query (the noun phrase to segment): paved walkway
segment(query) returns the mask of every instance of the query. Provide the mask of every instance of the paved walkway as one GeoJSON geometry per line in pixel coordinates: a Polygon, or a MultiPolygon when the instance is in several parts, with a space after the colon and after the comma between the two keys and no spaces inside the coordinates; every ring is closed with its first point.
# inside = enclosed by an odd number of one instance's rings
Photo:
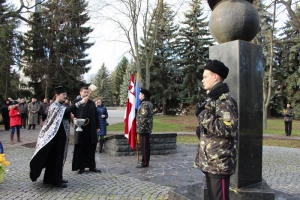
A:
{"type": "MultiPolygon", "coordinates": [[[[33,153],[34,149],[23,146],[22,145],[35,142],[39,132],[40,128],[39,125],[36,130],[29,130],[21,129],[21,133],[22,143],[9,144],[9,132],[0,130],[0,140],[4,144],[6,159],[12,163],[7,168],[4,182],[0,184],[0,199],[107,199],[168,199],[168,192],[172,187],[183,186],[200,182],[204,179],[202,174],[199,170],[192,168],[197,146],[196,144],[178,144],[176,154],[166,155],[152,155],[149,168],[139,169],[135,168],[137,161],[136,157],[132,156],[124,157],[115,157],[105,154],[96,153],[96,159],[97,165],[103,172],[99,174],[90,172],[86,172],[80,175],[76,172],[71,171],[72,151],[74,146],[70,146],[66,163],[64,170],[64,178],[69,180],[68,188],[64,189],[50,187],[52,186],[42,184],[43,172],[37,182],[32,182],[29,178],[29,162],[33,153]]],[[[276,200],[293,200],[300,199],[300,149],[277,147],[263,147],[263,177],[272,189],[276,191],[276,200]]],[[[181,134],[194,134],[192,133],[178,133],[181,134]]],[[[300,139],[296,136],[294,139],[300,139]]]]}

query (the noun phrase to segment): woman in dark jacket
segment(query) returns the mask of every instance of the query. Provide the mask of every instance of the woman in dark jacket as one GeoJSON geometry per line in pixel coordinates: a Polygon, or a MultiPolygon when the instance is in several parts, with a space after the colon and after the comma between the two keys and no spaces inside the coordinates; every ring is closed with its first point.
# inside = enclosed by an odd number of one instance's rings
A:
{"type": "Polygon", "coordinates": [[[108,118],[108,113],[106,108],[103,103],[101,99],[98,99],[96,102],[97,112],[100,125],[100,131],[97,133],[100,146],[99,147],[99,153],[102,153],[102,151],[104,140],[104,136],[105,136],[107,132],[107,127],[106,129],[107,123],[106,119],[108,118]]]}
{"type": "Polygon", "coordinates": [[[6,99],[5,103],[2,108],[2,116],[5,127],[5,130],[10,130],[10,122],[9,111],[9,107],[11,104],[10,100],[8,99],[6,99]]]}

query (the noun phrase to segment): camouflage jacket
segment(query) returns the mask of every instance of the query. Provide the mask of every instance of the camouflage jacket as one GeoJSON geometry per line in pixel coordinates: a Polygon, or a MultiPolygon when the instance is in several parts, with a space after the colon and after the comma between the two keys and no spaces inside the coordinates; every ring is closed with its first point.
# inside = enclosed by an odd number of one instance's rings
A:
{"type": "Polygon", "coordinates": [[[291,107],[289,108],[284,109],[283,113],[284,119],[284,121],[288,122],[292,122],[293,121],[294,113],[293,109],[291,107]]]}
{"type": "Polygon", "coordinates": [[[150,133],[152,132],[153,122],[153,104],[148,100],[143,100],[137,112],[136,121],[136,132],[139,133],[143,134],[144,133],[150,133]]]}
{"type": "Polygon", "coordinates": [[[205,172],[216,175],[230,175],[234,173],[236,164],[236,157],[237,153],[236,146],[236,135],[238,131],[238,116],[237,103],[231,96],[229,93],[229,89],[226,83],[219,83],[212,89],[208,95],[207,102],[203,111],[198,115],[198,119],[200,127],[200,134],[201,134],[195,161],[195,167],[205,172]]]}

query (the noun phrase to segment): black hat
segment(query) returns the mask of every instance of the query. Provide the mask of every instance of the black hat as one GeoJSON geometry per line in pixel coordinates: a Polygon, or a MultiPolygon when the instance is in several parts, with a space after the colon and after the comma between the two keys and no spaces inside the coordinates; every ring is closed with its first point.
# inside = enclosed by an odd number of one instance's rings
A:
{"type": "Polygon", "coordinates": [[[151,96],[151,92],[150,94],[149,90],[142,88],[141,87],[140,92],[146,96],[146,97],[150,98],[151,96]]]}
{"type": "Polygon", "coordinates": [[[57,94],[65,93],[66,92],[66,88],[62,86],[57,86],[59,87],[54,88],[54,93],[57,94]]]}
{"type": "Polygon", "coordinates": [[[17,101],[13,101],[12,104],[13,105],[19,104],[19,102],[17,101]]]}
{"type": "Polygon", "coordinates": [[[224,79],[226,79],[229,72],[229,68],[224,65],[224,63],[217,60],[208,60],[205,66],[204,65],[204,69],[211,71],[219,75],[224,79]]]}

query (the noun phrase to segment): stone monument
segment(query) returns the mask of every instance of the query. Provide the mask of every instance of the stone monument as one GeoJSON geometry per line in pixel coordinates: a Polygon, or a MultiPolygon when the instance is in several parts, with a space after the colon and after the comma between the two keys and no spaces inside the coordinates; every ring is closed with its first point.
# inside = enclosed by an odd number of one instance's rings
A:
{"type": "MultiPolygon", "coordinates": [[[[229,75],[225,81],[228,85],[231,93],[238,103],[239,113],[239,132],[237,138],[238,143],[237,146],[238,151],[236,171],[231,177],[231,187],[230,198],[234,200],[275,200],[275,195],[273,191],[262,178],[262,146],[263,132],[262,128],[263,92],[263,58],[261,46],[249,43],[256,35],[259,31],[259,19],[258,14],[255,8],[252,4],[252,0],[207,0],[212,12],[209,23],[209,29],[213,38],[220,44],[209,48],[209,58],[222,61],[229,69],[229,75]]],[[[169,199],[208,199],[205,184],[201,183],[174,189],[169,192],[169,199]],[[203,188],[195,192],[198,187],[203,188]]]]}

